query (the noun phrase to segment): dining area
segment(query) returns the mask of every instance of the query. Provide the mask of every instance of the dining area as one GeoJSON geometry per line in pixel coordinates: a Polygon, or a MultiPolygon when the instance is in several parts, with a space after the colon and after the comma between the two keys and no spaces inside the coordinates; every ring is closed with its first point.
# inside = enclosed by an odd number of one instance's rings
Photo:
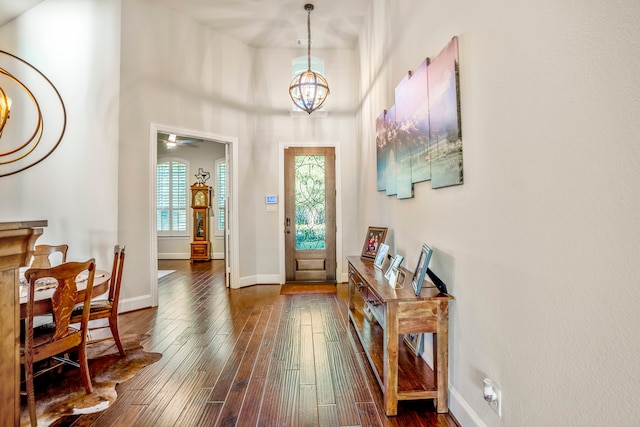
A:
{"type": "MultiPolygon", "coordinates": [[[[56,383],[58,374],[67,370],[74,370],[75,385],[91,395],[93,388],[88,365],[87,346],[97,341],[114,340],[120,358],[126,355],[118,328],[118,306],[125,256],[125,245],[114,245],[111,267],[98,266],[94,258],[68,260],[69,245],[65,244],[35,244],[46,226],[46,221],[17,222],[0,223],[0,353],[0,374],[4,380],[0,384],[0,425],[19,426],[21,417],[21,403],[28,411],[28,425],[37,426],[34,379],[42,374],[44,383],[56,383]],[[96,339],[91,332],[98,328],[111,330],[109,335],[98,334],[96,339]]],[[[25,423],[25,413],[21,419],[25,423]]]]}

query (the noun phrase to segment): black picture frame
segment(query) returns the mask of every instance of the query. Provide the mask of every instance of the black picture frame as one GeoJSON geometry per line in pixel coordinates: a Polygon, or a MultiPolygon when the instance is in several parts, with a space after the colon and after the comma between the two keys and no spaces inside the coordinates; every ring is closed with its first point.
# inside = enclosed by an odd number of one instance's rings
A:
{"type": "Polygon", "coordinates": [[[420,295],[420,294],[425,277],[426,276],[428,267],[433,251],[427,244],[423,244],[420,256],[413,275],[412,281],[412,285],[414,292],[416,296],[420,295]]]}

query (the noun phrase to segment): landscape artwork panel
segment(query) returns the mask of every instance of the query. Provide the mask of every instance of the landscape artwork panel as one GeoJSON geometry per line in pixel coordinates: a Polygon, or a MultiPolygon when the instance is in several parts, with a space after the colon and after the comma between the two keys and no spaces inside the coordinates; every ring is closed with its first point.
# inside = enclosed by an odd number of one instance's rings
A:
{"type": "Polygon", "coordinates": [[[398,168],[396,160],[396,152],[395,145],[397,129],[396,130],[395,115],[395,105],[388,109],[385,115],[386,142],[387,162],[385,171],[386,179],[386,196],[397,195],[397,172],[398,168]]]}
{"type": "Polygon", "coordinates": [[[462,143],[460,125],[458,79],[458,48],[457,37],[454,37],[440,53],[429,64],[427,68],[428,80],[428,87],[430,135],[429,140],[429,155],[431,162],[431,182],[432,188],[438,188],[462,184],[463,178],[462,143]]]}
{"type": "Polygon", "coordinates": [[[411,72],[408,72],[395,89],[395,131],[394,135],[395,141],[395,157],[397,165],[397,199],[413,198],[412,170],[411,159],[412,133],[410,129],[413,112],[412,95],[409,84],[411,77],[411,72]]]}
{"type": "Polygon", "coordinates": [[[397,116],[397,120],[401,129],[406,133],[411,145],[411,172],[412,182],[416,183],[430,180],[431,177],[429,152],[429,110],[427,76],[427,68],[429,60],[427,57],[421,64],[412,74],[408,84],[408,96],[404,104],[408,110],[402,122],[397,116]]]}
{"type": "Polygon", "coordinates": [[[386,110],[376,118],[376,148],[377,170],[377,190],[382,191],[386,190],[386,167],[387,163],[385,121],[386,110]]]}

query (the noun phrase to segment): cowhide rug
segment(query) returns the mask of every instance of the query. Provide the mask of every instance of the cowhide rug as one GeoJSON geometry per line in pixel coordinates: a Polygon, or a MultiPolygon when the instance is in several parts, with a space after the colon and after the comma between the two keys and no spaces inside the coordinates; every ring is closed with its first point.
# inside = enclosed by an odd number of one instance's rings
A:
{"type": "MultiPolygon", "coordinates": [[[[65,366],[62,372],[55,371],[41,375],[34,380],[36,408],[38,426],[49,426],[61,417],[99,412],[106,409],[116,400],[117,394],[116,389],[117,385],[132,378],[143,368],[159,360],[163,354],[145,352],[140,343],[149,336],[143,335],[129,335],[120,337],[127,355],[123,357],[120,355],[113,339],[105,340],[88,345],[89,368],[93,386],[93,393],[87,395],[79,375],[79,369],[65,366]]],[[[30,426],[30,421],[26,396],[21,396],[21,426],[30,426]]]]}

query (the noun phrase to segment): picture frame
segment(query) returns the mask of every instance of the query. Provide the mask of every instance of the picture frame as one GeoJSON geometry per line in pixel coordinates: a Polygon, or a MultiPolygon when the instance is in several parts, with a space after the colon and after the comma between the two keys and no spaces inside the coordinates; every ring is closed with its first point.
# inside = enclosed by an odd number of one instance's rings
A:
{"type": "Polygon", "coordinates": [[[391,275],[394,274],[397,278],[397,271],[404,258],[402,255],[396,254],[393,258],[390,265],[385,273],[385,278],[390,281],[391,279],[391,275]]]}
{"type": "Polygon", "coordinates": [[[412,285],[414,292],[416,296],[420,295],[420,294],[425,277],[426,276],[428,267],[433,251],[427,244],[423,244],[420,256],[413,275],[412,281],[412,285]]]}
{"type": "Polygon", "coordinates": [[[421,356],[423,352],[424,347],[423,340],[423,334],[419,333],[410,333],[408,334],[404,334],[403,340],[412,353],[417,356],[421,356]]]}
{"type": "Polygon", "coordinates": [[[386,259],[389,248],[389,246],[383,243],[380,246],[374,262],[374,266],[381,269],[386,259]]]}
{"type": "Polygon", "coordinates": [[[390,268],[388,273],[389,273],[387,278],[388,282],[389,285],[393,288],[395,288],[397,280],[398,273],[397,269],[394,269],[390,268]]]}
{"type": "Polygon", "coordinates": [[[388,228],[386,227],[375,227],[369,226],[367,232],[361,254],[361,258],[366,259],[375,260],[377,256],[380,246],[385,240],[388,228]]]}

